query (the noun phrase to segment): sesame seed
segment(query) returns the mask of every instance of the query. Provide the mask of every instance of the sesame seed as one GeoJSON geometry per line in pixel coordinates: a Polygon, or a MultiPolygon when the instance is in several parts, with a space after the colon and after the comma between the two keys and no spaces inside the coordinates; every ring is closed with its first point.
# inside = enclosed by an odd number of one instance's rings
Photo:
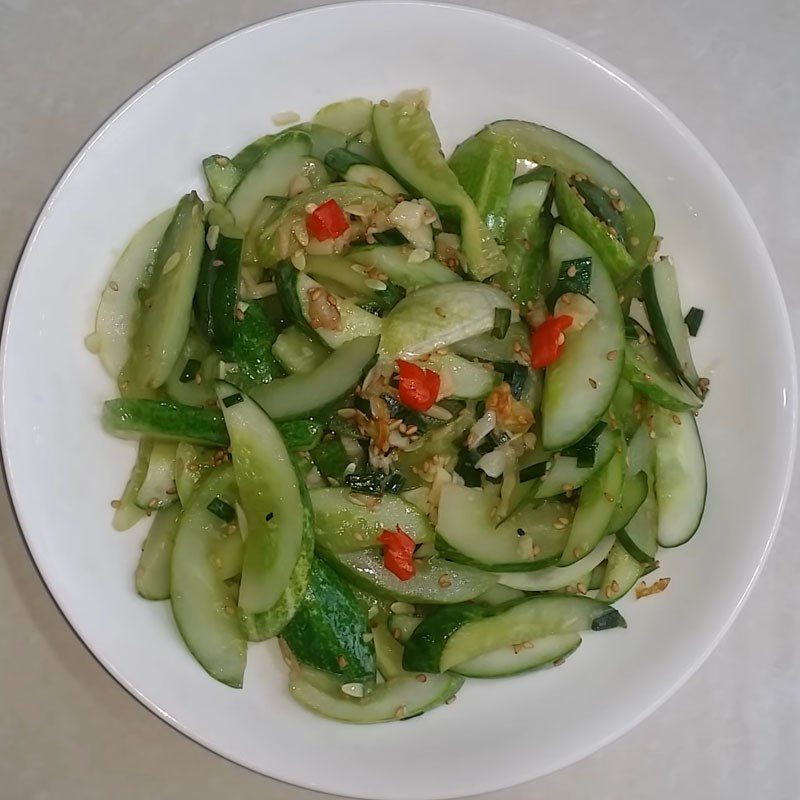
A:
{"type": "Polygon", "coordinates": [[[643,334],[640,334],[637,340],[639,344],[643,344],[647,341],[647,337],[643,334]]]}
{"type": "Polygon", "coordinates": [[[597,389],[598,384],[596,380],[592,378],[588,379],[589,384],[593,389],[597,389]]]}
{"type": "Polygon", "coordinates": [[[118,291],[119,289],[119,284],[115,281],[110,281],[108,285],[111,290],[114,291],[118,291]]]}
{"type": "Polygon", "coordinates": [[[535,644],[531,641],[526,641],[522,643],[523,648],[526,649],[533,649],[534,645],[535,644]]]}
{"type": "Polygon", "coordinates": [[[223,167],[230,163],[230,159],[224,156],[217,156],[214,160],[217,165],[223,167]]]}
{"type": "Polygon", "coordinates": [[[606,598],[610,598],[613,592],[611,585],[607,585],[604,590],[604,594],[606,598]]]}
{"type": "Polygon", "coordinates": [[[608,492],[604,492],[604,496],[606,500],[613,503],[616,499],[608,492]]]}
{"type": "Polygon", "coordinates": [[[374,638],[374,634],[370,633],[365,633],[363,634],[362,635],[362,640],[365,644],[366,643],[372,642],[374,638]]]}
{"type": "Polygon", "coordinates": [[[566,526],[566,525],[560,522],[556,522],[553,524],[553,528],[557,530],[563,530],[566,526]]]}
{"type": "Polygon", "coordinates": [[[343,655],[339,655],[337,659],[337,663],[339,667],[343,669],[347,666],[347,660],[343,655]]]}
{"type": "Polygon", "coordinates": [[[654,439],[656,438],[656,434],[655,430],[650,430],[649,433],[649,438],[654,439]]]}
{"type": "Polygon", "coordinates": [[[224,263],[221,259],[216,259],[212,261],[212,266],[217,267],[221,267],[224,263]]]}
{"type": "Polygon", "coordinates": [[[581,548],[577,547],[576,546],[573,550],[573,555],[575,558],[579,558],[581,556],[582,552],[581,548]]]}
{"type": "Polygon", "coordinates": [[[620,196],[619,192],[616,188],[612,188],[608,191],[610,195],[615,198],[619,198],[620,196]]]}
{"type": "Polygon", "coordinates": [[[425,674],[421,673],[416,675],[416,679],[418,682],[423,683],[427,682],[427,677],[425,674]]]}
{"type": "Polygon", "coordinates": [[[541,552],[541,548],[539,544],[534,544],[532,550],[532,554],[534,558],[538,556],[541,552]]]}
{"type": "Polygon", "coordinates": [[[615,593],[619,592],[620,587],[618,582],[616,580],[612,580],[610,586],[611,589],[613,593],[615,593]]]}
{"type": "Polygon", "coordinates": [[[111,501],[111,507],[115,509],[117,509],[121,507],[121,501],[117,499],[111,501]]]}
{"type": "Polygon", "coordinates": [[[618,352],[617,350],[612,350],[607,353],[606,357],[608,361],[613,361],[616,359],[618,352]]]}
{"type": "Polygon", "coordinates": [[[415,610],[414,606],[408,603],[399,601],[391,604],[390,609],[393,613],[398,614],[414,614],[415,610]]]}
{"type": "Polygon", "coordinates": [[[577,274],[577,270],[575,266],[573,265],[572,265],[568,268],[566,273],[568,277],[572,278],[573,277],[577,274]]]}
{"type": "Polygon", "coordinates": [[[437,306],[434,310],[437,315],[441,318],[446,318],[446,313],[441,307],[437,306]]]}
{"type": "Polygon", "coordinates": [[[159,500],[157,498],[153,498],[147,504],[148,508],[152,509],[156,508],[159,504],[159,500]]]}
{"type": "Polygon", "coordinates": [[[398,719],[402,719],[407,713],[407,707],[401,704],[396,710],[394,716],[398,719]]]}
{"type": "Polygon", "coordinates": [[[442,574],[438,580],[438,585],[443,588],[447,588],[452,585],[452,581],[446,574],[442,574]]]}
{"type": "Polygon", "coordinates": [[[569,523],[569,518],[565,517],[559,517],[558,520],[561,524],[568,525],[569,523]]]}
{"type": "Polygon", "coordinates": [[[449,705],[456,701],[456,695],[452,695],[452,696],[448,698],[445,702],[445,704],[449,705]]]}
{"type": "Polygon", "coordinates": [[[199,386],[202,382],[202,377],[200,373],[195,374],[194,382],[199,386]]]}
{"type": "Polygon", "coordinates": [[[579,593],[583,595],[587,594],[588,589],[587,588],[586,584],[580,581],[577,585],[577,589],[579,593]]]}
{"type": "Polygon", "coordinates": [[[638,237],[631,237],[630,241],[631,247],[635,247],[639,245],[640,241],[638,237]]]}
{"type": "Polygon", "coordinates": [[[565,659],[563,658],[559,658],[553,662],[553,666],[556,667],[561,665],[565,663],[565,659]]]}
{"type": "Polygon", "coordinates": [[[653,378],[651,377],[653,376],[648,373],[645,373],[643,377],[644,377],[644,380],[648,382],[652,382],[653,378]]]}
{"type": "Polygon", "coordinates": [[[682,425],[681,419],[676,415],[678,414],[673,414],[671,418],[674,424],[678,425],[682,425]]]}

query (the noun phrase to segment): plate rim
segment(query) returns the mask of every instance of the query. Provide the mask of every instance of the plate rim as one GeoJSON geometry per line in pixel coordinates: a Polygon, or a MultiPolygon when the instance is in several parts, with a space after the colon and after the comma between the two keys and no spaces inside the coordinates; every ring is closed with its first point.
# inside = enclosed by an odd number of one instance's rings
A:
{"type": "MultiPolygon", "coordinates": [[[[785,453],[788,465],[768,538],[750,577],[724,621],[705,647],[655,699],[636,713],[623,725],[587,746],[570,752],[534,777],[498,781],[490,788],[478,787],[458,796],[468,797],[488,791],[500,791],[554,773],[586,758],[631,731],[675,695],[709,658],[740,613],[762,571],[771,551],[787,505],[797,452],[798,406],[798,371],[795,346],[786,301],[775,266],[756,224],[738,192],[709,150],[669,108],[631,77],[586,48],[543,27],[507,14],[448,2],[420,0],[347,0],[275,15],[241,27],[222,35],[184,55],[150,79],[119,104],[91,133],[56,179],[39,209],[13,270],[2,310],[3,323],[0,333],[0,446],[2,474],[12,514],[26,549],[46,590],[63,618],[89,653],[118,684],[161,721],[214,754],[254,772],[290,785],[338,796],[338,790],[330,790],[301,777],[267,772],[230,751],[221,749],[171,716],[137,689],[110,661],[94,651],[83,632],[81,624],[64,608],[41,566],[39,552],[22,522],[22,500],[18,494],[7,449],[5,397],[8,332],[24,269],[53,207],[71,176],[108,129],[158,85],[198,57],[238,37],[286,19],[321,14],[356,5],[375,10],[390,7],[440,8],[447,12],[494,19],[513,24],[566,49],[588,61],[641,98],[708,164],[736,207],[746,228],[744,232],[759,252],[766,270],[764,275],[779,315],[780,338],[788,349],[790,365],[785,386],[785,405],[790,415],[789,446],[785,453]]],[[[387,799],[420,797],[389,792],[369,796],[349,789],[352,797],[387,799]]],[[[455,796],[451,791],[439,791],[428,793],[429,800],[446,800],[455,796]]]]}

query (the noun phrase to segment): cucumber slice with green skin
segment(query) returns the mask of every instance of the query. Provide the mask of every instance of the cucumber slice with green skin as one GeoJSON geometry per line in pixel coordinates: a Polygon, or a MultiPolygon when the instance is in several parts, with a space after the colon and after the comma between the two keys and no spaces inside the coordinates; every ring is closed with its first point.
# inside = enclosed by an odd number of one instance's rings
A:
{"type": "Polygon", "coordinates": [[[241,574],[244,550],[244,543],[237,526],[232,523],[223,531],[221,535],[212,545],[212,562],[217,569],[220,577],[224,580],[229,580],[241,574]]]}
{"type": "Polygon", "coordinates": [[[139,445],[135,463],[121,498],[116,502],[112,524],[115,530],[120,531],[128,530],[146,515],[146,511],[137,506],[135,502],[146,474],[153,443],[148,440],[142,440],[139,445]]]}
{"type": "Polygon", "coordinates": [[[344,180],[351,183],[360,184],[377,189],[394,198],[411,196],[408,190],[386,171],[374,165],[360,164],[355,164],[346,170],[343,176],[344,180]]]}
{"type": "Polygon", "coordinates": [[[225,400],[238,393],[229,385],[219,383],[217,393],[231,439],[231,450],[241,504],[247,521],[247,534],[239,595],[240,619],[250,640],[261,640],[278,634],[295,613],[306,591],[314,544],[313,511],[305,484],[274,423],[253,400],[243,397],[240,402],[226,405],[225,400]]]}
{"type": "Polygon", "coordinates": [[[288,449],[292,452],[303,452],[311,450],[320,443],[323,433],[323,425],[313,419],[297,419],[295,420],[283,420],[276,421],[276,425],[288,449]]]}
{"type": "Polygon", "coordinates": [[[516,168],[516,159],[513,148],[508,139],[494,135],[490,131],[484,130],[459,144],[449,159],[449,165],[463,188],[471,198],[481,218],[492,235],[499,241],[504,241],[509,210],[509,198],[516,168]]]}
{"type": "Polygon", "coordinates": [[[171,560],[174,541],[182,511],[180,504],[175,504],[156,513],[145,541],[135,574],[135,582],[137,593],[145,599],[156,601],[170,599],[170,578],[171,560]]]}
{"type": "Polygon", "coordinates": [[[625,458],[623,453],[616,453],[606,466],[599,471],[583,486],[567,542],[560,562],[560,566],[567,566],[574,563],[595,549],[604,536],[615,509],[620,501],[624,479],[624,470],[625,458]]]}
{"type": "Polygon", "coordinates": [[[632,438],[628,448],[628,471],[633,474],[644,472],[648,481],[648,493],[635,513],[624,527],[616,531],[616,536],[630,554],[640,562],[653,562],[657,549],[657,535],[660,512],[653,490],[653,477],[655,461],[655,451],[654,440],[650,438],[648,425],[642,424],[632,438]]]}
{"type": "Polygon", "coordinates": [[[659,406],[674,411],[683,411],[701,408],[702,402],[695,394],[675,379],[672,372],[640,327],[635,326],[640,333],[639,339],[626,339],[623,375],[633,387],[659,406]]]}
{"type": "Polygon", "coordinates": [[[577,585],[581,578],[592,571],[596,567],[605,560],[615,541],[614,536],[605,536],[590,553],[568,566],[554,566],[534,572],[522,573],[506,573],[499,576],[500,584],[510,588],[528,592],[555,591],[571,585],[577,585]]]}
{"type": "Polygon", "coordinates": [[[266,150],[277,137],[277,134],[266,134],[254,140],[235,155],[231,160],[234,166],[244,174],[250,170],[253,166],[263,155],[266,150]]]}
{"type": "Polygon", "coordinates": [[[177,626],[189,650],[212,677],[235,688],[242,686],[247,653],[247,643],[236,616],[236,601],[231,587],[227,586],[213,562],[212,546],[224,533],[227,523],[207,509],[208,504],[217,498],[235,504],[236,485],[232,466],[225,465],[206,476],[197,488],[182,515],[174,541],[170,573],[170,593],[173,612],[177,626]]]}
{"type": "Polygon", "coordinates": [[[452,672],[466,677],[486,679],[511,676],[547,667],[560,665],[568,657],[577,650],[582,640],[578,633],[569,633],[543,637],[530,643],[531,647],[507,646],[484,654],[458,665],[452,672]]]}
{"type": "Polygon", "coordinates": [[[146,473],[137,494],[135,502],[139,507],[150,511],[163,508],[172,504],[177,500],[177,490],[175,484],[175,462],[176,444],[167,442],[156,442],[151,449],[146,473]]]}
{"type": "Polygon", "coordinates": [[[414,358],[470,337],[489,331],[493,328],[496,309],[509,309],[513,323],[519,319],[514,302],[503,292],[488,285],[471,281],[464,281],[459,283],[431,286],[418,290],[401,301],[384,319],[381,341],[381,353],[394,358],[414,358]]]}
{"type": "MultiPolygon", "coordinates": [[[[521,599],[526,595],[523,591],[498,583],[482,595],[475,599],[474,602],[487,605],[494,606],[502,605],[509,602],[521,599]]],[[[521,573],[513,573],[518,576],[521,573]]],[[[534,573],[524,573],[528,575],[534,573]]]]}
{"type": "Polygon", "coordinates": [[[132,393],[138,391],[147,392],[160,387],[166,380],[179,356],[190,327],[193,297],[205,245],[202,202],[193,191],[179,201],[172,219],[164,234],[154,261],[152,279],[144,293],[141,312],[131,354],[120,376],[121,384],[127,382],[132,393]]]}
{"type": "Polygon", "coordinates": [[[173,216],[174,210],[169,209],[146,223],[133,237],[116,263],[103,290],[97,312],[95,323],[96,352],[109,376],[115,380],[131,355],[135,330],[142,305],[139,293],[149,279],[160,243],[173,216]]]}
{"type": "Polygon", "coordinates": [[[375,651],[371,639],[364,640],[369,631],[367,615],[347,584],[324,562],[315,558],[312,562],[307,589],[302,603],[282,632],[282,637],[300,663],[337,676],[344,681],[356,681],[373,682],[375,678],[375,651]]]}
{"type": "Polygon", "coordinates": [[[681,308],[676,271],[670,259],[662,258],[654,265],[647,266],[642,273],[642,285],[644,301],[657,345],[674,371],[698,397],[703,397],[698,384],[700,379],[692,359],[688,331],[681,308]]]}
{"type": "Polygon", "coordinates": [[[577,190],[569,184],[563,173],[557,173],[555,179],[555,197],[561,221],[589,244],[602,260],[615,284],[621,284],[636,271],[636,265],[632,257],[623,244],[606,224],[595,216],[587,207],[577,190]]]}
{"type": "Polygon", "coordinates": [[[597,599],[603,602],[610,603],[616,602],[630,591],[641,576],[647,571],[646,566],[635,559],[618,540],[609,551],[608,560],[603,579],[597,599]]]}
{"type": "Polygon", "coordinates": [[[274,356],[272,349],[277,337],[277,330],[267,318],[261,307],[255,304],[250,304],[235,324],[232,345],[221,350],[222,355],[226,362],[225,375],[229,382],[248,392],[283,375],[283,371],[274,356]],[[235,369],[231,368],[231,364],[235,365],[235,369]]]}
{"type": "Polygon", "coordinates": [[[244,231],[248,230],[261,205],[265,196],[287,196],[292,182],[298,175],[302,175],[312,151],[312,139],[307,133],[297,131],[282,134],[273,140],[261,156],[246,173],[229,197],[226,205],[233,214],[239,228],[244,231]]]}
{"type": "Polygon", "coordinates": [[[347,144],[347,137],[341,132],[331,127],[315,122],[304,122],[285,129],[284,133],[300,131],[311,137],[312,145],[312,156],[323,161],[330,150],[337,148],[344,148],[347,144]]]}
{"type": "Polygon", "coordinates": [[[384,566],[382,552],[377,549],[366,549],[347,553],[321,552],[326,559],[348,582],[374,594],[405,602],[437,605],[462,603],[477,597],[498,581],[495,576],[469,566],[452,563],[436,557],[424,560],[418,559],[414,561],[416,574],[403,582],[384,566]]]}
{"type": "Polygon", "coordinates": [[[693,536],[700,524],[705,506],[707,487],[707,475],[702,445],[694,416],[691,412],[670,413],[656,407],[654,411],[655,451],[654,486],[658,507],[658,544],[664,547],[674,547],[684,543],[693,536]]]}
{"type": "Polygon", "coordinates": [[[563,503],[549,502],[536,507],[525,505],[497,526],[491,512],[497,500],[478,488],[447,484],[442,488],[437,525],[437,548],[449,559],[497,572],[537,570],[551,565],[562,555],[575,509],[563,503]]]}
{"type": "Polygon", "coordinates": [[[313,122],[338,131],[348,138],[360,133],[370,127],[371,123],[373,104],[371,100],[364,98],[353,98],[329,104],[317,111],[313,118],[313,122]]]}
{"type": "Polygon", "coordinates": [[[257,229],[254,222],[252,234],[258,263],[267,268],[274,266],[277,262],[289,258],[297,248],[292,243],[292,229],[305,221],[307,214],[305,209],[308,204],[321,205],[332,198],[342,207],[350,205],[364,205],[388,215],[396,205],[393,199],[377,189],[347,182],[340,182],[304,192],[288,200],[279,212],[263,222],[257,229]]]}
{"type": "Polygon", "coordinates": [[[314,335],[327,346],[334,350],[355,338],[376,336],[381,333],[381,319],[359,307],[354,302],[337,296],[336,303],[340,317],[340,328],[336,330],[320,327],[313,327],[312,315],[309,310],[310,302],[310,293],[315,290],[326,291],[322,285],[304,273],[297,270],[288,262],[282,262],[276,271],[275,277],[279,295],[287,312],[295,323],[314,335]]]}
{"type": "Polygon", "coordinates": [[[351,166],[360,165],[374,166],[374,163],[368,158],[344,148],[336,148],[328,152],[325,157],[325,165],[334,173],[343,176],[351,166]]]}
{"type": "Polygon", "coordinates": [[[409,292],[431,285],[453,283],[461,280],[458,275],[435,259],[428,259],[419,263],[410,263],[408,259],[414,248],[409,245],[376,245],[354,248],[348,252],[347,257],[350,261],[366,267],[373,267],[379,272],[386,275],[390,281],[404,288],[409,292]]]}
{"type": "Polygon", "coordinates": [[[465,399],[484,399],[501,381],[501,376],[492,370],[485,368],[483,364],[477,364],[454,354],[449,354],[440,355],[435,353],[422,365],[426,368],[437,372],[440,376],[440,387],[439,398],[450,397],[465,399]]]}
{"type": "Polygon", "coordinates": [[[634,262],[638,267],[645,263],[655,228],[655,219],[652,211],[643,197],[628,179],[610,162],[583,144],[559,132],[534,123],[511,120],[503,120],[488,125],[489,129],[510,139],[515,149],[516,157],[552,167],[570,176],[587,175],[593,183],[605,190],[617,192],[622,202],[620,214],[623,220],[623,235],[634,262]]]}
{"type": "Polygon", "coordinates": [[[425,682],[421,682],[415,675],[400,675],[377,685],[362,698],[348,697],[343,693],[341,683],[325,673],[304,668],[296,668],[290,671],[289,688],[291,695],[308,709],[322,716],[344,722],[366,724],[411,718],[444,704],[454,696],[463,684],[463,677],[448,674],[426,676],[425,682]]]}
{"type": "Polygon", "coordinates": [[[242,254],[242,264],[251,268],[259,268],[261,265],[258,254],[260,233],[275,220],[288,202],[286,198],[280,197],[265,197],[245,236],[242,254]]]}
{"type": "Polygon", "coordinates": [[[578,257],[593,259],[589,297],[597,306],[597,315],[579,331],[566,333],[566,340],[558,359],[546,369],[542,402],[542,443],[547,450],[559,450],[579,440],[594,426],[607,410],[612,399],[622,371],[624,347],[624,323],[615,288],[602,263],[595,253],[572,232],[558,224],[551,239],[550,252],[551,261],[558,263],[578,257]]]}
{"type": "Polygon", "coordinates": [[[427,517],[415,506],[396,495],[386,493],[372,510],[355,502],[349,488],[326,488],[313,490],[310,494],[315,516],[317,544],[328,552],[343,553],[379,546],[378,538],[384,530],[394,531],[398,526],[417,543],[432,542],[435,536],[433,528],[427,517]]]}
{"type": "Polygon", "coordinates": [[[423,618],[407,614],[390,613],[388,616],[387,627],[393,638],[400,643],[405,644],[419,625],[422,623],[423,618]]]}
{"type": "Polygon", "coordinates": [[[499,340],[489,332],[482,333],[462,340],[453,344],[453,350],[460,355],[472,359],[476,358],[487,361],[496,362],[513,362],[517,353],[517,346],[522,352],[530,353],[530,331],[524,322],[520,321],[511,324],[505,336],[499,340]]]}
{"type": "Polygon", "coordinates": [[[230,236],[219,233],[214,250],[214,257],[210,264],[210,268],[213,272],[211,277],[210,306],[210,327],[211,339],[218,347],[226,347],[231,345],[235,339],[237,324],[236,312],[239,299],[240,271],[243,240],[240,235],[230,236]]]}
{"type": "Polygon", "coordinates": [[[472,276],[480,281],[506,268],[506,261],[501,249],[490,233],[474,203],[464,190],[442,154],[440,140],[427,109],[408,103],[382,103],[374,106],[373,123],[377,146],[391,170],[400,181],[411,188],[416,196],[428,198],[444,215],[456,212],[460,220],[463,252],[472,276]]]}
{"type": "Polygon", "coordinates": [[[620,447],[619,437],[607,427],[598,437],[594,465],[587,467],[578,467],[578,458],[562,455],[556,459],[552,460],[535,493],[534,497],[539,500],[556,496],[581,487],[599,471],[605,467],[620,447]]]}
{"type": "Polygon", "coordinates": [[[388,629],[386,611],[381,611],[371,620],[371,629],[375,650],[376,665],[379,673],[387,681],[400,676],[408,675],[402,668],[403,647],[391,634],[388,629]]]}
{"type": "Polygon", "coordinates": [[[646,499],[649,490],[647,474],[643,471],[626,475],[621,496],[621,501],[615,508],[607,529],[607,533],[614,533],[626,527],[646,499]]]}
{"type": "Polygon", "coordinates": [[[508,606],[494,607],[467,604],[440,609],[422,621],[406,644],[403,665],[405,669],[436,673],[443,672],[497,649],[532,642],[551,635],[575,633],[585,630],[601,630],[626,626],[625,620],[617,610],[587,597],[576,597],[539,595],[508,606]]]}
{"type": "Polygon", "coordinates": [[[228,157],[217,154],[208,157],[203,160],[202,165],[208,186],[214,201],[224,204],[241,181],[245,173],[228,157]]]}
{"type": "Polygon", "coordinates": [[[609,415],[612,425],[616,422],[619,426],[628,440],[632,437],[639,426],[641,420],[636,410],[637,394],[632,385],[624,376],[624,367],[622,376],[619,382],[610,406],[609,415]]]}
{"type": "Polygon", "coordinates": [[[346,342],[320,365],[311,372],[295,374],[255,388],[251,392],[252,397],[273,419],[284,420],[320,414],[347,395],[359,381],[374,359],[378,344],[378,337],[363,337],[346,342]]]}
{"type": "Polygon", "coordinates": [[[283,367],[290,374],[311,372],[322,364],[331,352],[320,342],[306,334],[296,326],[291,325],[278,335],[272,347],[272,352],[283,367]]]}
{"type": "Polygon", "coordinates": [[[207,342],[194,330],[190,330],[181,353],[164,385],[168,397],[176,403],[198,407],[203,407],[215,402],[215,394],[212,386],[219,373],[219,355],[213,352],[207,342]],[[195,375],[191,377],[191,368],[193,364],[197,366],[195,375]]]}
{"type": "Polygon", "coordinates": [[[346,476],[354,469],[349,466],[353,461],[343,445],[339,436],[333,432],[325,435],[310,453],[311,459],[322,477],[328,480],[333,480],[337,486],[343,484],[346,476]]]}
{"type": "Polygon", "coordinates": [[[587,209],[597,218],[604,223],[619,240],[624,244],[624,235],[625,225],[621,214],[615,205],[619,206],[619,200],[614,198],[606,191],[589,180],[573,178],[570,182],[581,196],[587,209]]]}

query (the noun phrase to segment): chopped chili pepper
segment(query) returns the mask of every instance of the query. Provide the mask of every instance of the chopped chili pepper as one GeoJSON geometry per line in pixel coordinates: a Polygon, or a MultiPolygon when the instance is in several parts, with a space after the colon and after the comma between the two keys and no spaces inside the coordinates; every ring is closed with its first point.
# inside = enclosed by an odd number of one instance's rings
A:
{"type": "Polygon", "coordinates": [[[342,209],[334,199],[330,199],[316,208],[307,218],[306,225],[310,234],[319,241],[323,241],[337,238],[347,231],[349,227],[349,223],[342,209]]]}
{"type": "Polygon", "coordinates": [[[564,342],[564,332],[573,324],[573,318],[568,315],[548,316],[543,323],[534,330],[531,336],[531,368],[539,369],[547,366],[555,362],[559,355],[564,342]]]}
{"type": "Polygon", "coordinates": [[[383,555],[384,566],[402,581],[406,581],[415,575],[415,569],[413,558],[415,543],[398,525],[395,531],[383,530],[378,539],[384,546],[383,555]]]}
{"type": "Polygon", "coordinates": [[[441,380],[439,374],[432,370],[424,369],[410,362],[399,360],[397,364],[399,376],[398,387],[399,400],[404,405],[415,410],[424,412],[430,409],[436,401],[439,393],[441,380]]]}

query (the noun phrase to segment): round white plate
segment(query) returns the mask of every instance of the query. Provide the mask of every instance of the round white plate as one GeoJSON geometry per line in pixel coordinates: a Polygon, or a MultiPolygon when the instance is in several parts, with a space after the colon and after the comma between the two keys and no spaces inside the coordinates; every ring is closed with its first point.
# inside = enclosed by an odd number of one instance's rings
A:
{"type": "Polygon", "coordinates": [[[56,601],[83,640],[125,688],[178,730],[243,765],[297,785],[363,798],[440,798],[488,791],[534,778],[579,759],[620,735],[656,708],[701,664],[734,618],[763,563],[780,517],[790,473],[795,435],[795,362],[785,308],[769,257],[741,201],[708,153],[668,111],[624,76],[576,46],[522,22],[470,9],[422,3],[361,3],[321,8],[275,19],[235,33],[197,52],[150,83],[107,121],[68,168],[40,215],[19,266],[7,311],[2,346],[2,434],[8,483],[30,550],[56,601]],[[133,591],[133,573],[145,528],[121,534],[111,530],[110,500],[119,495],[133,460],[134,446],[105,435],[98,424],[101,405],[116,389],[84,346],[101,288],[116,255],[140,224],[191,188],[205,189],[199,163],[208,153],[230,153],[270,128],[271,114],[292,108],[306,118],[322,104],[349,96],[390,97],[407,87],[431,87],[433,114],[447,149],[491,120],[510,117],[540,121],[580,139],[617,162],[653,205],[665,249],[676,257],[684,302],[707,309],[695,350],[700,373],[711,375],[712,391],[700,421],[709,469],[708,505],[701,529],[689,545],[662,555],[662,572],[673,580],[663,596],[620,604],[630,628],[586,637],[580,652],[559,669],[505,680],[468,682],[454,704],[404,723],[359,728],[317,718],[293,702],[286,691],[286,671],[272,642],[251,647],[244,691],[235,691],[211,680],[184,648],[165,603],[143,602],[133,591]]]}

